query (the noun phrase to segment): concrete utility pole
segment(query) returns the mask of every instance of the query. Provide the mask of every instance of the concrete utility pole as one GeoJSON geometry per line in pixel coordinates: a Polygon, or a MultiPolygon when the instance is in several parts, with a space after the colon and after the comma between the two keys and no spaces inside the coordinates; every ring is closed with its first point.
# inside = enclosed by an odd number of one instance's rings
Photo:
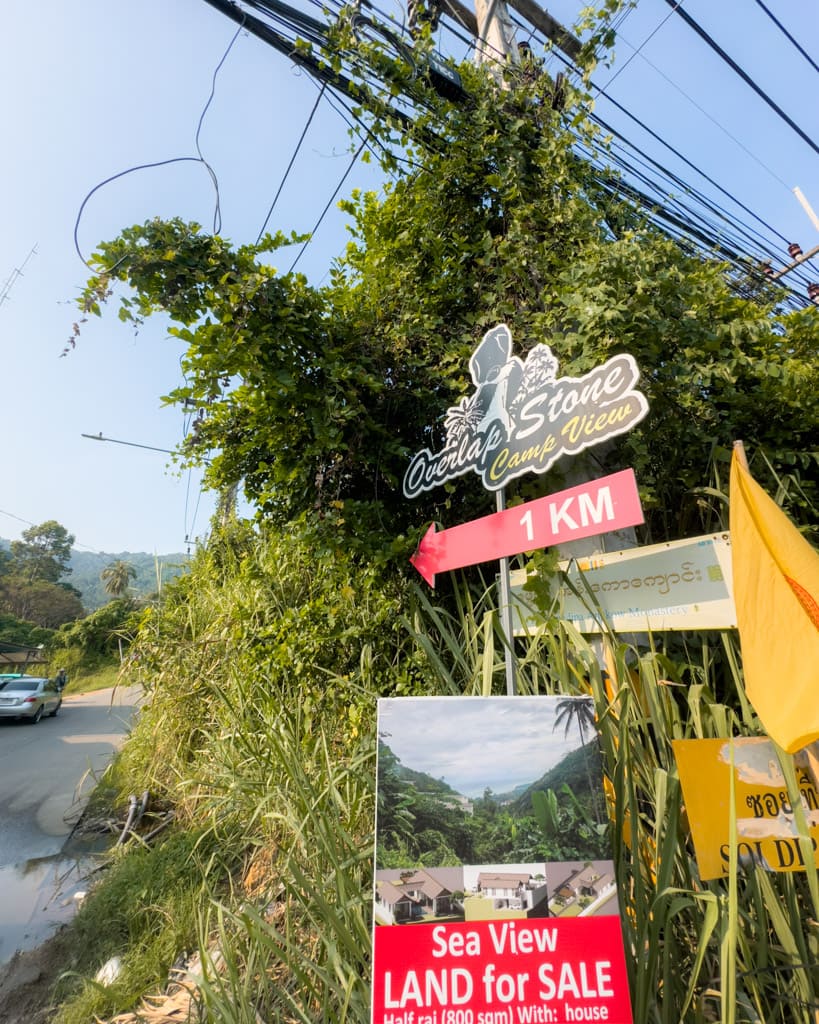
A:
{"type": "MultiPolygon", "coordinates": [[[[581,52],[581,42],[533,0],[509,0],[508,6],[505,0],[475,0],[475,25],[474,32],[477,38],[476,62],[502,63],[506,59],[518,64],[519,56],[514,36],[514,27],[509,14],[509,7],[513,8],[527,21],[539,30],[572,60],[576,62],[581,52]]],[[[443,9],[455,14],[460,5],[459,0],[442,0],[443,9]]],[[[467,24],[466,18],[461,17],[462,24],[467,24]]]]}
{"type": "Polygon", "coordinates": [[[514,37],[514,29],[505,0],[475,0],[475,8],[477,24],[477,37],[475,61],[479,64],[486,63],[492,68],[507,62],[518,63],[519,59],[514,37]]]}
{"type": "Polygon", "coordinates": [[[517,60],[513,28],[509,14],[510,6],[524,19],[541,32],[572,61],[576,62],[580,54],[582,43],[534,0],[507,0],[499,0],[494,4],[489,0],[477,0],[475,13],[460,0],[408,0],[408,11],[411,28],[419,19],[420,8],[426,7],[429,11],[422,17],[434,26],[441,14],[449,17],[478,40],[478,58],[501,61],[505,55],[517,60]]]}
{"type": "MultiPolygon", "coordinates": [[[[807,261],[819,254],[819,246],[814,246],[808,252],[803,252],[799,243],[793,243],[787,248],[793,261],[777,272],[769,272],[770,280],[777,280],[783,277],[807,261]]],[[[799,187],[794,187],[793,192],[805,212],[815,227],[819,231],[819,218],[802,192],[799,187]]],[[[808,287],[808,295],[813,303],[819,305],[819,284],[812,283],[808,287]]]]}

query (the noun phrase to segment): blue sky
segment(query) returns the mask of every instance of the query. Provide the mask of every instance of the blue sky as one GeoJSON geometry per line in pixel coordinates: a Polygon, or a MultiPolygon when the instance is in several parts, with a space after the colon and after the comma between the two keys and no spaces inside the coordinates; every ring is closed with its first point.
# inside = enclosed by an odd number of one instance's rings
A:
{"type": "MultiPolygon", "coordinates": [[[[211,88],[211,77],[235,31],[235,25],[201,0],[80,1],[45,0],[37,4],[5,5],[0,20],[0,79],[4,104],[4,158],[0,166],[4,217],[0,245],[0,287],[37,247],[0,308],[3,482],[0,492],[0,536],[15,539],[28,524],[57,518],[86,550],[169,552],[206,533],[213,502],[200,494],[197,474],[174,476],[163,453],[84,439],[86,432],[167,449],[180,442],[186,425],[181,411],[161,406],[160,398],[180,382],[179,349],[159,322],[146,325],[137,337],[112,314],[84,326],[76,351],[59,358],[76,315],[72,302],[85,280],[85,269],[74,249],[73,230],[81,202],[100,181],[137,164],[194,154],[196,125],[211,88]]],[[[810,248],[819,238],[789,189],[797,184],[819,210],[819,158],[702,44],[663,0],[642,0],[624,21],[614,66],[594,75],[601,86],[612,79],[612,94],[790,239],[810,248]],[[656,33],[630,63],[625,62],[656,28],[656,33]],[[698,107],[723,123],[719,129],[698,107]],[[676,83],[675,89],[647,61],[676,83]]],[[[223,235],[238,243],[254,241],[318,93],[314,81],[256,38],[241,33],[221,70],[199,142],[219,179],[223,235]]],[[[816,73],[765,17],[754,0],[686,0],[685,7],[807,132],[816,137],[816,73]]],[[[101,189],[89,200],[79,227],[79,245],[85,253],[121,228],[156,215],[181,217],[212,225],[214,190],[203,166],[187,163],[132,174],[101,189]]],[[[323,101],[270,223],[273,228],[310,230],[350,161],[350,143],[345,122],[323,101]]],[[[298,267],[317,283],[345,243],[344,217],[331,212],[298,267]]],[[[815,10],[808,0],[769,0],[768,5],[819,62],[815,10]]],[[[359,162],[344,187],[378,188],[378,171],[359,162]]],[[[557,0],[546,7],[565,24],[575,21],[578,0],[557,0]]],[[[627,133],[671,167],[676,160],[631,125],[627,133]]],[[[623,121],[601,98],[596,108],[608,121],[623,121]]],[[[685,168],[681,176],[712,192],[685,168]]],[[[401,18],[399,5],[384,3],[384,10],[401,18]]]]}

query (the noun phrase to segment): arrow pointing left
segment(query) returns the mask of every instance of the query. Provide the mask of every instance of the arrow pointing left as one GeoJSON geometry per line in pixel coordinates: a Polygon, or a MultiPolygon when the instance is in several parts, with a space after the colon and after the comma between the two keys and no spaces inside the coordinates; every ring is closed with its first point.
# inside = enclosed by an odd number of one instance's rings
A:
{"type": "Polygon", "coordinates": [[[644,521],[633,471],[629,469],[438,532],[434,523],[428,529],[410,561],[429,584],[434,587],[437,573],[476,564],[636,525],[644,521]]]}

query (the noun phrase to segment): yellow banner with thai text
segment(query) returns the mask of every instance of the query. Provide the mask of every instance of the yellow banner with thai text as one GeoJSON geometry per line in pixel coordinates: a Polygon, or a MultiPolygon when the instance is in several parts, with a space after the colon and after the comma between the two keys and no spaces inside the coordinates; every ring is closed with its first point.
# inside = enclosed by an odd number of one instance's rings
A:
{"type": "MultiPolygon", "coordinates": [[[[736,814],[737,854],[739,865],[746,868],[758,866],[773,872],[799,871],[805,868],[804,856],[786,784],[773,745],[767,738],[677,740],[672,742],[682,787],[685,809],[695,848],[700,877],[704,880],[728,875],[731,814],[736,814]],[[734,808],[730,807],[731,771],[734,775],[734,808]]],[[[819,799],[806,754],[801,752],[794,756],[800,800],[813,844],[814,860],[819,868],[819,799]]]]}

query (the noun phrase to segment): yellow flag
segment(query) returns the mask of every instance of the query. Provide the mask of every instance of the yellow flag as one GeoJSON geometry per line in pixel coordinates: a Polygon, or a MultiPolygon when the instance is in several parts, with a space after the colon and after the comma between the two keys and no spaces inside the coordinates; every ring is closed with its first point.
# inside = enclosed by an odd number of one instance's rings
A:
{"type": "Polygon", "coordinates": [[[730,524],[734,595],[743,659],[746,692],[769,736],[791,754],[819,737],[819,555],[776,504],[753,479],[734,451],[730,475],[730,524]]]}

